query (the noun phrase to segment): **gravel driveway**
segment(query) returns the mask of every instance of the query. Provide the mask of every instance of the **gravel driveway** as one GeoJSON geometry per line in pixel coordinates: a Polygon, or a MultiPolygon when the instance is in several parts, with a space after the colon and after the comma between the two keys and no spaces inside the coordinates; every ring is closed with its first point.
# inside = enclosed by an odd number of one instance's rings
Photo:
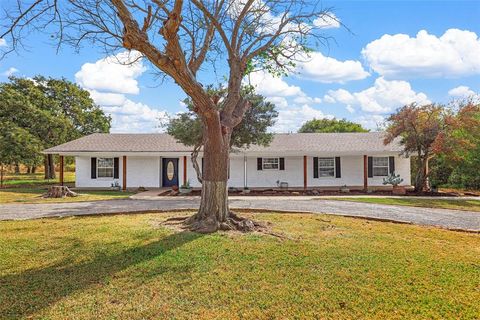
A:
{"type": "MultiPolygon", "coordinates": [[[[433,226],[437,226],[450,229],[457,229],[473,231],[480,231],[480,212],[400,206],[386,205],[329,200],[323,200],[300,197],[230,197],[230,208],[238,208],[259,209],[322,213],[347,216],[364,217],[433,226]]],[[[197,209],[199,204],[199,197],[176,197],[174,198],[163,198],[159,200],[139,200],[131,199],[65,203],[33,204],[6,204],[0,205],[0,220],[21,220],[48,217],[62,217],[76,215],[128,212],[137,212],[157,210],[188,209],[197,209]]]]}

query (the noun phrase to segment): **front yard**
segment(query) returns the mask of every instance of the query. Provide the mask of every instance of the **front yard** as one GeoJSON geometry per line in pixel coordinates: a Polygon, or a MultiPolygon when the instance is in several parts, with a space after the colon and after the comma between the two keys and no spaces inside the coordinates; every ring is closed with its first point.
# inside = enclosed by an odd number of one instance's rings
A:
{"type": "MultiPolygon", "coordinates": [[[[100,200],[119,199],[123,199],[127,198],[135,192],[103,191],[80,191],[78,197],[54,198],[41,198],[42,194],[46,193],[48,187],[52,185],[58,185],[58,174],[56,179],[47,180],[43,179],[43,173],[37,173],[35,174],[24,174],[16,175],[12,174],[6,176],[5,187],[6,188],[0,189],[0,204],[11,203],[41,203],[64,202],[74,202],[100,200]]],[[[72,172],[65,172],[65,183],[68,185],[72,185],[75,180],[75,174],[72,172]]]]}
{"type": "Polygon", "coordinates": [[[480,211],[480,200],[453,199],[431,198],[428,199],[424,198],[414,198],[410,197],[406,198],[370,197],[337,197],[333,198],[321,198],[324,199],[368,203],[392,205],[396,205],[420,207],[433,208],[451,209],[473,211],[480,211]]]}
{"type": "Polygon", "coordinates": [[[260,214],[254,218],[273,223],[273,229],[290,237],[286,240],[259,234],[221,234],[203,235],[187,232],[175,233],[158,225],[168,214],[122,215],[0,222],[0,319],[32,318],[37,319],[313,319],[323,318],[338,319],[364,318],[377,319],[478,319],[480,305],[480,235],[447,231],[439,229],[322,215],[300,214],[260,214]]]}

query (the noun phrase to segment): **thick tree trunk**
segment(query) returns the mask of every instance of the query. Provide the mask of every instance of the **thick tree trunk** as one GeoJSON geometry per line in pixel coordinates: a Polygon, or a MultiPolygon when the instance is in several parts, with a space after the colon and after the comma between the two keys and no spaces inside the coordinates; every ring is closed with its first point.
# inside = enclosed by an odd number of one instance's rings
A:
{"type": "Polygon", "coordinates": [[[209,116],[213,117],[204,120],[204,150],[204,159],[202,177],[202,186],[201,201],[199,209],[197,213],[185,221],[186,226],[191,230],[202,233],[210,233],[219,230],[226,230],[253,231],[257,227],[265,227],[248,219],[241,218],[230,212],[228,204],[228,192],[227,187],[231,130],[221,125],[219,117],[209,116]]]}
{"type": "Polygon", "coordinates": [[[19,163],[15,163],[14,167],[15,173],[16,174],[20,174],[20,168],[19,163]]]}
{"type": "Polygon", "coordinates": [[[52,154],[49,154],[45,156],[44,161],[45,173],[44,178],[47,179],[54,179],[56,178],[55,171],[55,166],[53,156],[52,154]]]}
{"type": "Polygon", "coordinates": [[[428,155],[423,155],[423,156],[419,154],[417,160],[417,172],[415,182],[415,192],[419,193],[423,191],[425,186],[426,178],[426,174],[427,174],[426,170],[428,155]]]}
{"type": "Polygon", "coordinates": [[[33,174],[37,173],[36,172],[36,166],[32,166],[30,169],[30,173],[33,174]]]}
{"type": "Polygon", "coordinates": [[[199,232],[206,233],[214,232],[220,229],[225,229],[229,214],[227,184],[228,174],[229,150],[230,134],[222,131],[220,124],[205,125],[204,136],[204,154],[202,178],[202,183],[201,204],[198,212],[187,221],[191,229],[199,232]]]}

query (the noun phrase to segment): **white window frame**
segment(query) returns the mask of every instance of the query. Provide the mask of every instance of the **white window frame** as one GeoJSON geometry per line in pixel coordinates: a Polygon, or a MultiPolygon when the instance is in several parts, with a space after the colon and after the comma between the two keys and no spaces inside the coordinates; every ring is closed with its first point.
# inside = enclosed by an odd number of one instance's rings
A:
{"type": "Polygon", "coordinates": [[[390,169],[390,164],[389,157],[387,156],[380,156],[376,157],[372,157],[372,173],[373,177],[386,177],[389,175],[390,169]],[[387,168],[386,175],[381,175],[375,174],[375,168],[387,168]],[[386,165],[375,165],[375,159],[379,159],[380,158],[386,159],[386,165]]]}
{"type": "Polygon", "coordinates": [[[280,168],[280,158],[278,157],[265,157],[263,158],[262,159],[262,170],[279,170],[280,168]],[[276,160],[276,168],[265,168],[266,160],[271,160],[274,159],[276,160]]]}
{"type": "Polygon", "coordinates": [[[114,170],[115,165],[115,161],[113,157],[104,157],[100,158],[97,158],[97,178],[104,179],[110,179],[114,178],[115,174],[115,168],[114,170]],[[100,167],[100,165],[99,164],[101,159],[105,160],[106,159],[111,159],[112,161],[112,166],[106,167],[100,167]],[[109,169],[111,168],[112,170],[112,175],[110,176],[100,176],[99,173],[99,169],[109,169]]]}
{"type": "Polygon", "coordinates": [[[326,179],[335,178],[336,174],[336,164],[335,157],[318,157],[318,177],[326,179]],[[320,164],[321,159],[328,159],[333,160],[333,166],[323,167],[320,164]],[[321,173],[321,168],[325,168],[332,169],[333,167],[333,175],[327,176],[322,176],[321,173]]]}

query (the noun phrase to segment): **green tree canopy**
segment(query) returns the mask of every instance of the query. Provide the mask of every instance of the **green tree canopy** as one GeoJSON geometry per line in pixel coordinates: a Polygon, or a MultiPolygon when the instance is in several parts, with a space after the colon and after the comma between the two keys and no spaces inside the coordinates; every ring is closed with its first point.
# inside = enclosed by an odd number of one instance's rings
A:
{"type": "Polygon", "coordinates": [[[365,129],[359,124],[349,121],[345,119],[335,119],[337,118],[329,119],[318,119],[314,118],[313,120],[310,120],[304,123],[298,132],[303,133],[330,133],[353,132],[368,132],[369,130],[365,129]]]}
{"type": "Polygon", "coordinates": [[[416,165],[417,171],[415,175],[415,191],[422,191],[426,187],[426,182],[429,175],[427,168],[430,158],[443,156],[454,162],[461,161],[475,148],[480,136],[480,105],[469,102],[458,106],[448,107],[438,104],[432,104],[420,106],[412,104],[403,107],[389,117],[386,133],[385,143],[389,143],[398,137],[406,155],[415,155],[417,161],[416,165]]]}
{"type": "MultiPolygon", "coordinates": [[[[65,79],[56,79],[37,76],[32,79],[11,77],[9,82],[0,84],[0,122],[8,125],[10,129],[18,133],[22,132],[32,138],[39,142],[40,146],[38,151],[30,158],[24,153],[19,152],[20,157],[16,157],[16,162],[28,165],[38,165],[39,150],[43,149],[69,141],[94,132],[109,132],[111,120],[92,99],[88,91],[84,90],[77,85],[65,79]]],[[[46,178],[54,178],[53,158],[49,155],[46,162],[46,178]]]]}

